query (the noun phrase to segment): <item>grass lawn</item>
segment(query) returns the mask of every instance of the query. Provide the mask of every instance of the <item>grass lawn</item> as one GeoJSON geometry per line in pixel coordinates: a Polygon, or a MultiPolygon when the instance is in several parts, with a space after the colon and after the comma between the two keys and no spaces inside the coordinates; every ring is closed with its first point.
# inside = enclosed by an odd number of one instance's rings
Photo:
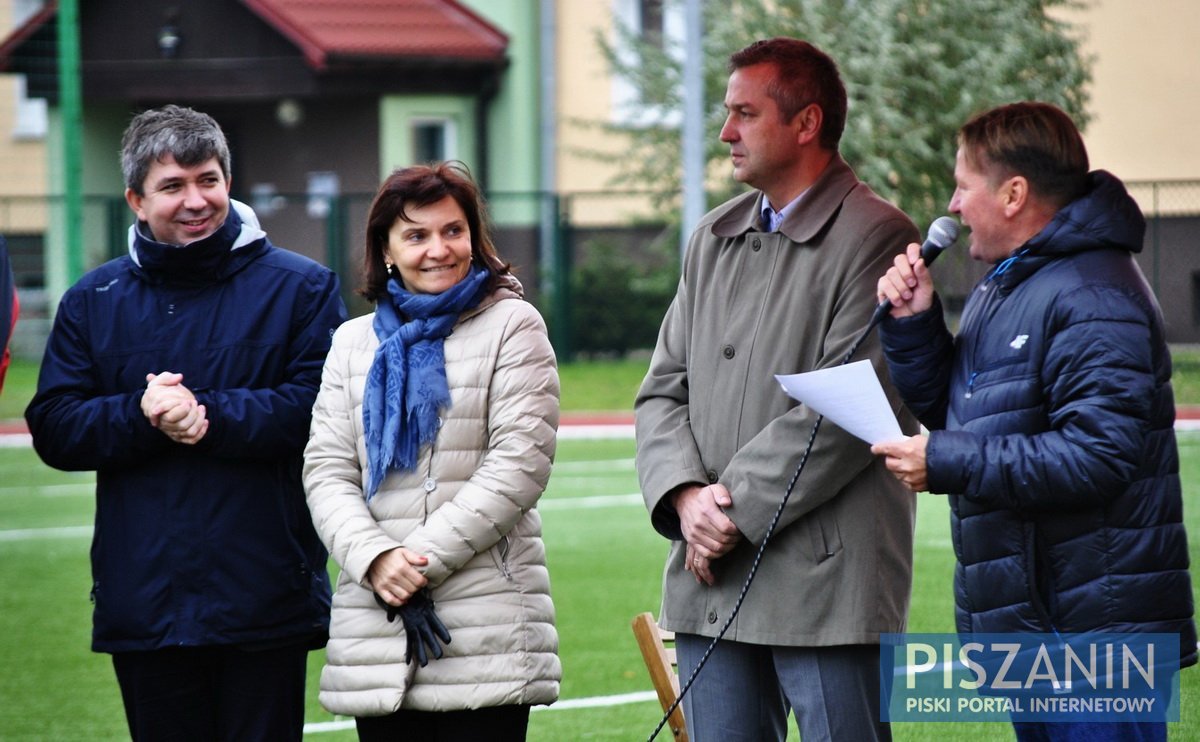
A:
{"type": "MultiPolygon", "coordinates": [[[[26,448],[0,449],[0,660],[6,670],[0,677],[0,740],[128,739],[119,694],[107,655],[91,654],[88,551],[93,504],[91,474],[69,474],[48,469],[26,448]]],[[[633,615],[644,610],[657,611],[665,542],[653,532],[637,494],[632,440],[564,440],[541,508],[558,621],[564,674],[561,697],[565,701],[648,691],[651,686],[628,625],[633,615]]],[[[945,499],[924,494],[919,500],[913,605],[909,629],[913,632],[952,631],[952,561],[945,499]]],[[[539,742],[570,740],[645,740],[661,715],[656,701],[647,701],[595,707],[556,706],[532,714],[529,739],[539,742]]],[[[563,366],[564,410],[626,410],[645,370],[645,361],[563,366]]],[[[1200,555],[1200,434],[1185,433],[1180,438],[1185,507],[1193,565],[1200,555]]],[[[1007,724],[908,724],[893,725],[896,740],[959,740],[969,742],[1013,739],[1007,724]]],[[[308,740],[353,740],[356,736],[316,704],[316,689],[322,654],[309,656],[308,740]]],[[[1200,739],[1200,670],[1183,672],[1182,723],[1170,725],[1171,741],[1200,739]]],[[[9,372],[8,385],[0,399],[0,419],[18,417],[32,391],[33,366],[17,362],[9,372]]]]}

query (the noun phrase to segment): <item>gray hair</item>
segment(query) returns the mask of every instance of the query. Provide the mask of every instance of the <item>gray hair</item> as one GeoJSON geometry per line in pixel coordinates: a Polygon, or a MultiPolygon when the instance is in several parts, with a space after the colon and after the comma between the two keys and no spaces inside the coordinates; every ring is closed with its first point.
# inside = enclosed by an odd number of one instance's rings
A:
{"type": "Polygon", "coordinates": [[[143,196],[143,185],[153,163],[170,155],[180,166],[189,167],[199,165],[214,157],[218,159],[225,179],[230,179],[230,155],[227,141],[221,128],[211,116],[185,107],[166,105],[161,108],[149,110],[135,116],[124,133],[121,146],[121,165],[126,187],[143,196]]]}

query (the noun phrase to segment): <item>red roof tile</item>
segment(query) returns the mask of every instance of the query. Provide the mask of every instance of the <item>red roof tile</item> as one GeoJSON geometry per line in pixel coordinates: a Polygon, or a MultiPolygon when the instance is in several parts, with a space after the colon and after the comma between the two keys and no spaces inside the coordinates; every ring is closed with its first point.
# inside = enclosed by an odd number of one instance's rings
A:
{"type": "Polygon", "coordinates": [[[504,59],[508,36],[455,0],[241,0],[245,5],[300,48],[311,66],[324,68],[330,57],[355,58],[419,57],[481,61],[504,59]]]}

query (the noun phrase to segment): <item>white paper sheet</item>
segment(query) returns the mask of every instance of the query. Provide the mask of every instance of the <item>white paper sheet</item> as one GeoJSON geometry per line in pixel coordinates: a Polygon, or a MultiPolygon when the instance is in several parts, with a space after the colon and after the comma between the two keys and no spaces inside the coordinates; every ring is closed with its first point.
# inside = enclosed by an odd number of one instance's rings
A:
{"type": "Polygon", "coordinates": [[[870,362],[862,360],[853,363],[806,373],[775,376],[786,393],[857,437],[871,444],[904,438],[901,429],[870,362]]]}

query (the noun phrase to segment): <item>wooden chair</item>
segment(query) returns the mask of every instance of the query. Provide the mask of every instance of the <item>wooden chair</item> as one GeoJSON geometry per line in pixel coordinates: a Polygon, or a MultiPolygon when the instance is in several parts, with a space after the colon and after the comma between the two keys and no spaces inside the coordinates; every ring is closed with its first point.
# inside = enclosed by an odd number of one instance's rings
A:
{"type": "MultiPolygon", "coordinates": [[[[664,713],[674,703],[680,692],[680,686],[677,670],[677,660],[673,632],[660,629],[651,613],[646,611],[634,617],[632,624],[633,631],[664,713]]],[[[683,715],[682,707],[678,707],[671,713],[667,725],[673,734],[674,739],[680,742],[687,742],[688,738],[683,715]]]]}

